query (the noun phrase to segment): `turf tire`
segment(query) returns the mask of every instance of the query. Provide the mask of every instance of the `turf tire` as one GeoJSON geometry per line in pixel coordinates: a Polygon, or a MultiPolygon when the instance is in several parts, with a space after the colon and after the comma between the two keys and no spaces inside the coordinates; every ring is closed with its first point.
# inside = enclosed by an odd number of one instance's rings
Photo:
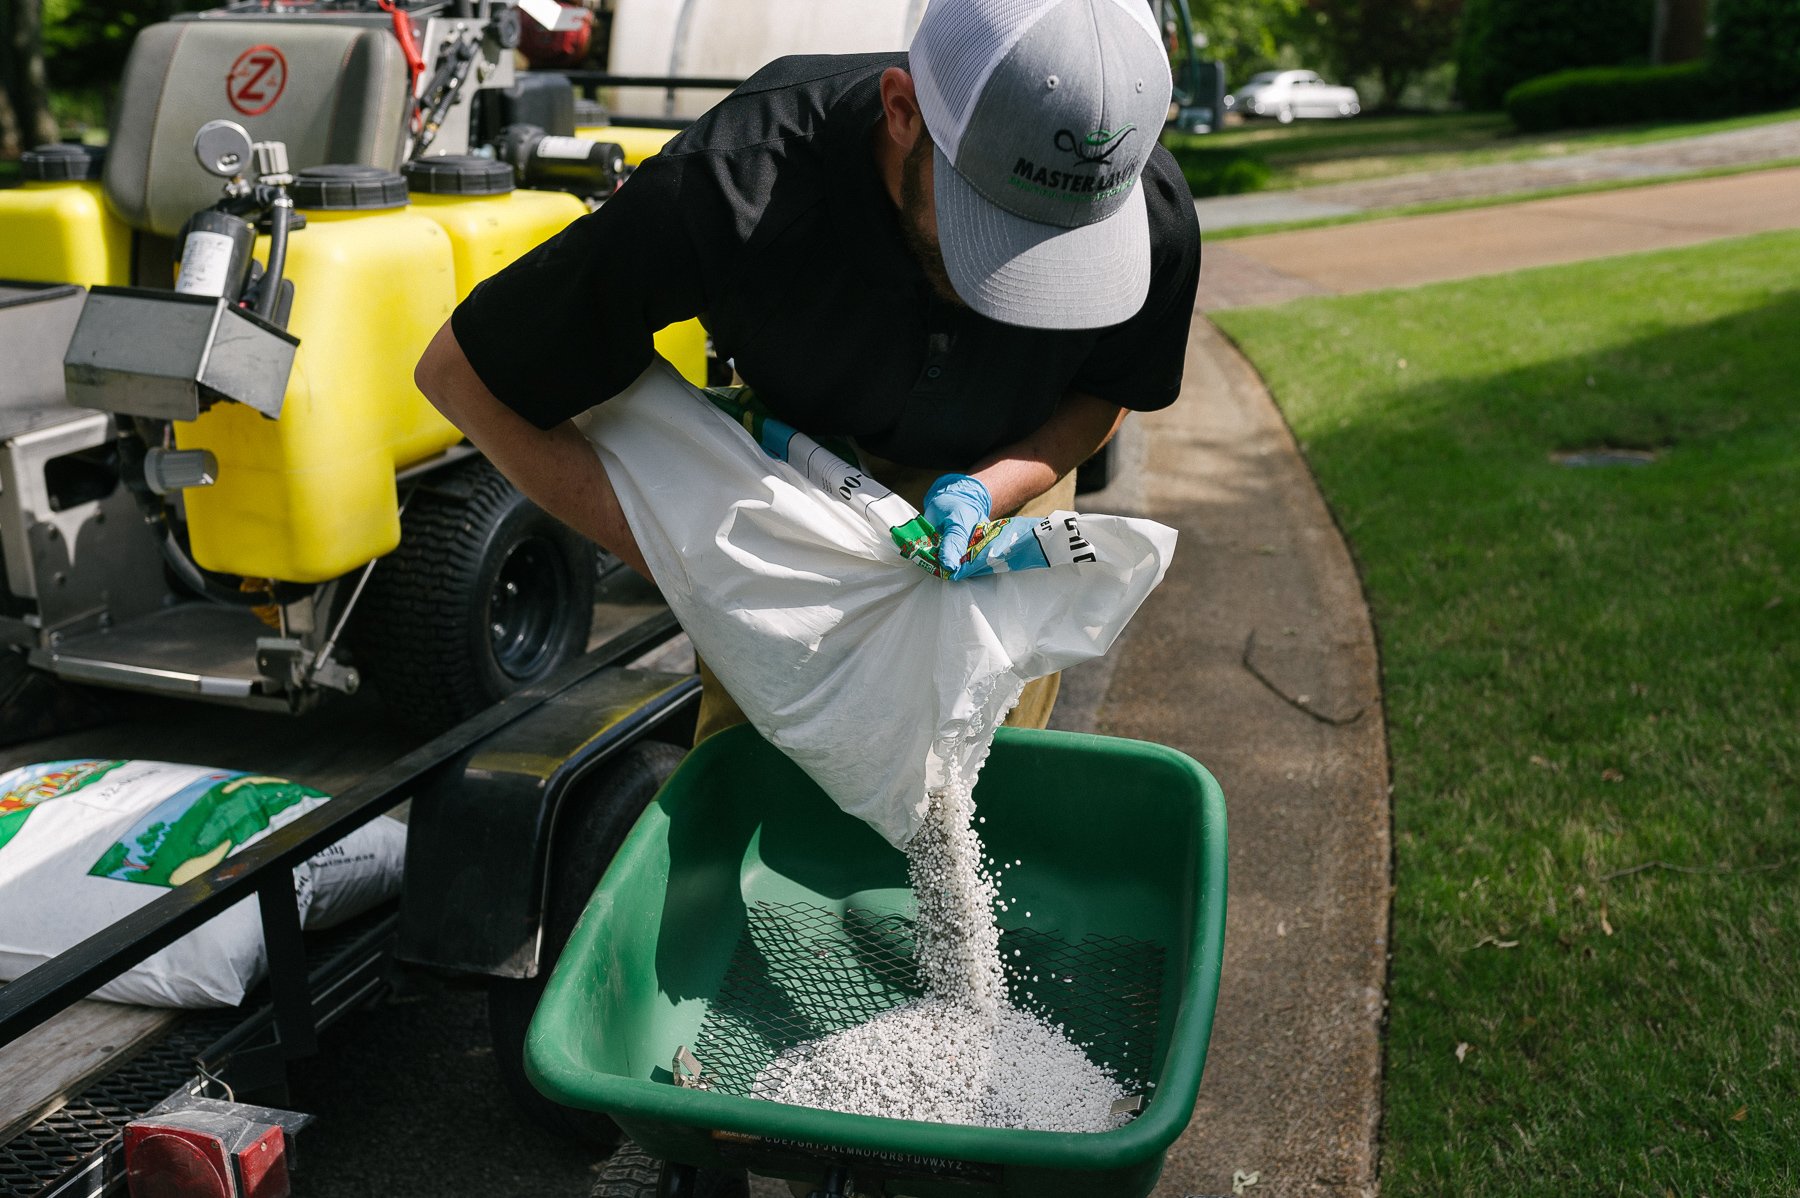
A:
{"type": "Polygon", "coordinates": [[[592,627],[597,548],[526,499],[489,463],[477,460],[414,492],[405,508],[400,545],[376,564],[352,620],[352,645],[358,665],[396,720],[419,733],[435,735],[546,675],[584,651],[592,627]]]}
{"type": "MultiPolygon", "coordinates": [[[[603,1165],[591,1193],[591,1198],[658,1198],[663,1163],[632,1141],[626,1139],[603,1165]]],[[[693,1188],[680,1194],[678,1198],[747,1198],[749,1191],[747,1174],[743,1171],[720,1171],[698,1170],[693,1188]]]]}

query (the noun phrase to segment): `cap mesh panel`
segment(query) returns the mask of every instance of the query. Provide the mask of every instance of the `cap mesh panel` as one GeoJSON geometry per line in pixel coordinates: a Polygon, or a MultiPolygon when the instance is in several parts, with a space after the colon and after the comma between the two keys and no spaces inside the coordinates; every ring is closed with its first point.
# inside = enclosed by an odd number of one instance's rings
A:
{"type": "Polygon", "coordinates": [[[949,3],[939,0],[927,9],[912,43],[911,60],[919,85],[921,106],[932,137],[953,158],[974,103],[994,66],[1043,12],[1066,0],[989,0],[979,3],[949,3]]]}

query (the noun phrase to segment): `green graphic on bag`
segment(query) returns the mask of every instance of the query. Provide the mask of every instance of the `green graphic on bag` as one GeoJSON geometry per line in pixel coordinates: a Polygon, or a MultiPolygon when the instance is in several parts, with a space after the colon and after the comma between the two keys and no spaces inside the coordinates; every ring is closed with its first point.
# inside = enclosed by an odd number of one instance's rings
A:
{"type": "Polygon", "coordinates": [[[32,811],[40,803],[74,792],[95,781],[124,762],[117,760],[76,759],[32,764],[0,775],[0,849],[21,830],[32,811]]]}
{"type": "Polygon", "coordinates": [[[90,875],[165,887],[175,887],[213,868],[238,846],[269,827],[274,816],[305,799],[330,797],[322,792],[281,779],[250,775],[240,771],[212,771],[191,783],[147,813],[93,865],[90,875]]]}
{"type": "Polygon", "coordinates": [[[708,400],[748,432],[766,456],[792,465],[823,491],[856,509],[875,529],[888,533],[902,558],[941,578],[966,578],[1095,562],[1099,557],[1080,531],[1079,515],[1060,511],[1052,518],[1004,517],[977,524],[962,560],[944,563],[939,556],[941,533],[907,501],[851,462],[858,456],[850,445],[833,439],[817,440],[771,415],[747,387],[706,390],[708,400]]]}
{"type": "Polygon", "coordinates": [[[877,528],[888,533],[902,556],[934,574],[945,575],[937,556],[939,534],[907,501],[852,463],[858,457],[850,443],[834,438],[815,439],[769,413],[748,387],[706,390],[707,399],[747,431],[767,456],[793,466],[823,490],[857,509],[877,528]]]}

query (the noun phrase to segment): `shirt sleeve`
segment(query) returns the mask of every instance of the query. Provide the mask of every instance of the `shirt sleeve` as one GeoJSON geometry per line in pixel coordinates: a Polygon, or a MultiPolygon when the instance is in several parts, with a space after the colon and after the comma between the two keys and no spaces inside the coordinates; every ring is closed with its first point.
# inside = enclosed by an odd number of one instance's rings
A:
{"type": "Polygon", "coordinates": [[[1179,394],[1200,269],[1200,235],[1192,198],[1176,163],[1164,147],[1155,148],[1139,183],[1150,190],[1146,196],[1152,242],[1152,278],[1145,304],[1133,317],[1102,332],[1071,384],[1071,388],[1132,410],[1147,411],[1169,406],[1179,394]]]}
{"type": "Polygon", "coordinates": [[[538,427],[548,429],[625,389],[651,360],[654,333],[666,325],[698,315],[705,307],[697,257],[680,208],[683,157],[646,159],[609,201],[477,286],[452,314],[452,333],[477,374],[493,395],[538,427]]]}

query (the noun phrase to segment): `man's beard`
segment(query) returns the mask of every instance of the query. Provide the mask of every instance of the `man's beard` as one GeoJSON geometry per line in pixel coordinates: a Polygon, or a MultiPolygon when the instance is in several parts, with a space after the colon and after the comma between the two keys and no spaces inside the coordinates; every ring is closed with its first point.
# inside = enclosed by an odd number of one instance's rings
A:
{"type": "Polygon", "coordinates": [[[929,137],[920,136],[903,161],[901,193],[900,222],[905,244],[939,298],[954,305],[967,307],[951,283],[940,247],[923,225],[929,202],[923,183],[924,164],[934,148],[929,137]]]}

